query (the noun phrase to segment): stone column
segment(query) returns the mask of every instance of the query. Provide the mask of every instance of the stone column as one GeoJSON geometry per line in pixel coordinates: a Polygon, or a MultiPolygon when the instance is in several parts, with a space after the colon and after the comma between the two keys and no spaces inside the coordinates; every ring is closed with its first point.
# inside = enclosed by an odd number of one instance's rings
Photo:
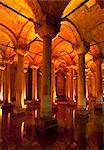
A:
{"type": "Polygon", "coordinates": [[[10,84],[10,64],[8,63],[6,63],[6,67],[4,71],[4,100],[3,98],[4,105],[6,105],[11,102],[11,95],[10,91],[11,93],[10,84]]]}
{"type": "Polygon", "coordinates": [[[74,93],[74,98],[73,98],[76,103],[77,101],[77,73],[75,69],[74,71],[73,84],[74,89],[73,87],[74,93]]]}
{"type": "Polygon", "coordinates": [[[70,68],[70,101],[73,101],[73,68],[70,68]]]}
{"type": "Polygon", "coordinates": [[[51,42],[52,38],[48,36],[45,36],[43,40],[43,63],[42,78],[42,97],[40,109],[41,117],[44,118],[52,117],[52,107],[51,92],[51,42]]]}
{"type": "Polygon", "coordinates": [[[76,117],[81,117],[85,118],[88,117],[88,113],[86,109],[86,91],[85,76],[85,55],[88,50],[88,48],[83,44],[85,43],[81,43],[80,48],[78,54],[78,99],[77,104],[76,117]]]}
{"type": "Polygon", "coordinates": [[[26,100],[26,81],[27,73],[28,69],[26,68],[24,68],[24,100],[26,100]]]}
{"type": "Polygon", "coordinates": [[[96,73],[93,73],[92,76],[92,95],[94,99],[96,96],[96,73]]]}
{"type": "Polygon", "coordinates": [[[96,59],[94,59],[96,66],[96,93],[97,91],[96,96],[96,104],[101,104],[103,101],[103,96],[102,83],[102,73],[101,69],[102,59],[100,57],[96,59]]]}
{"type": "Polygon", "coordinates": [[[66,98],[68,98],[69,100],[70,96],[70,75],[71,74],[67,73],[66,78],[66,98]]]}
{"type": "Polygon", "coordinates": [[[33,65],[31,66],[32,70],[32,102],[38,101],[37,100],[37,70],[39,67],[35,65],[33,65]]]}
{"type": "Polygon", "coordinates": [[[56,93],[56,86],[55,73],[55,62],[52,62],[52,102],[55,103],[56,93]]]}
{"type": "Polygon", "coordinates": [[[24,55],[22,55],[18,53],[18,61],[17,68],[16,83],[16,109],[17,111],[24,107],[24,55]]]}
{"type": "Polygon", "coordinates": [[[3,101],[3,89],[4,85],[3,87],[3,82],[4,78],[3,80],[4,76],[4,72],[5,66],[4,65],[0,65],[0,101],[3,101]]]}

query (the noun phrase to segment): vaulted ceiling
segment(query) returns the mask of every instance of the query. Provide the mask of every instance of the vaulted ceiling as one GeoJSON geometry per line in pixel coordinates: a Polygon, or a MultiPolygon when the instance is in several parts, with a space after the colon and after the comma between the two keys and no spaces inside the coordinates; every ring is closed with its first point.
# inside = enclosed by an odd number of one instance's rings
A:
{"type": "Polygon", "coordinates": [[[56,70],[60,68],[66,70],[70,66],[76,66],[78,61],[78,56],[76,50],[77,46],[79,46],[81,40],[86,42],[86,43],[90,44],[90,48],[88,53],[87,53],[85,58],[86,60],[86,68],[90,68],[93,71],[95,71],[95,64],[93,60],[93,56],[94,57],[102,56],[104,59],[104,5],[103,1],[99,3],[95,0],[89,0],[87,3],[87,0],[64,0],[60,1],[54,0],[55,1],[49,0],[51,1],[43,0],[45,1],[39,0],[4,0],[0,0],[0,58],[1,62],[5,61],[12,62],[13,60],[17,61],[16,53],[16,49],[23,49],[29,52],[25,59],[26,64],[28,63],[37,65],[41,67],[42,65],[42,61],[43,41],[40,37],[36,32],[36,26],[40,26],[42,24],[46,21],[49,24],[57,25],[55,24],[61,24],[60,30],[57,35],[52,41],[52,57],[55,61],[55,66],[56,70]]]}

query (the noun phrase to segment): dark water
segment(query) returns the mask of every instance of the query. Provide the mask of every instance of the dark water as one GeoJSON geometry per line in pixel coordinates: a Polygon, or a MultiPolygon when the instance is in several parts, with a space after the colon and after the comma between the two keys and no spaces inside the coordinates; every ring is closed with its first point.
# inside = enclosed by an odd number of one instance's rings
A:
{"type": "Polygon", "coordinates": [[[36,119],[38,116],[39,111],[37,108],[31,111],[26,111],[26,115],[21,117],[14,117],[9,113],[5,113],[0,110],[0,150],[29,150],[33,149],[36,150],[86,150],[103,150],[104,148],[104,118],[103,114],[95,114],[92,110],[89,116],[88,120],[76,120],[75,117],[75,110],[66,106],[67,105],[58,105],[57,108],[58,108],[53,115],[53,116],[57,118],[58,125],[58,129],[57,133],[52,133],[48,135],[41,135],[36,133],[35,128],[35,123],[36,119]]]}

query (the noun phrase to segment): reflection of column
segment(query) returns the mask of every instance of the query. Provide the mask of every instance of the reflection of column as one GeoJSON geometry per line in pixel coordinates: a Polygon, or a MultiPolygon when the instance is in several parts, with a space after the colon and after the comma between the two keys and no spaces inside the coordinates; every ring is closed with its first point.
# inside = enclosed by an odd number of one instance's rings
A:
{"type": "Polygon", "coordinates": [[[3,84],[4,72],[5,67],[6,66],[2,65],[0,67],[0,101],[3,101],[3,84]]]}
{"type": "Polygon", "coordinates": [[[55,63],[52,63],[52,102],[55,102],[56,94],[56,87],[55,74],[55,63]]]}
{"type": "Polygon", "coordinates": [[[101,58],[98,58],[94,60],[96,65],[96,87],[97,93],[96,98],[97,96],[96,103],[100,103],[103,102],[103,98],[102,85],[102,76],[101,65],[102,61],[101,58]]]}
{"type": "Polygon", "coordinates": [[[37,101],[37,72],[38,66],[33,65],[31,66],[32,70],[32,101],[37,101]]]}
{"type": "Polygon", "coordinates": [[[86,128],[87,120],[79,119],[76,123],[76,129],[74,131],[74,138],[77,143],[77,147],[79,150],[84,149],[82,150],[86,150],[86,128]]]}
{"type": "Polygon", "coordinates": [[[27,75],[27,73],[28,69],[26,68],[24,68],[24,100],[26,100],[26,82],[27,80],[26,81],[27,75]]]}
{"type": "Polygon", "coordinates": [[[11,103],[9,102],[11,101],[10,94],[10,90],[11,92],[10,85],[10,64],[6,64],[6,67],[4,73],[4,101],[3,99],[4,103],[5,104],[11,103]]]}
{"type": "Polygon", "coordinates": [[[42,79],[42,97],[40,109],[41,117],[51,117],[52,115],[52,107],[51,92],[51,37],[45,36],[43,40],[43,64],[42,79]]]}
{"type": "Polygon", "coordinates": [[[23,107],[24,105],[24,56],[19,54],[18,53],[18,57],[17,72],[17,76],[16,79],[17,77],[16,83],[17,81],[16,88],[16,108],[18,109],[23,107]]]}

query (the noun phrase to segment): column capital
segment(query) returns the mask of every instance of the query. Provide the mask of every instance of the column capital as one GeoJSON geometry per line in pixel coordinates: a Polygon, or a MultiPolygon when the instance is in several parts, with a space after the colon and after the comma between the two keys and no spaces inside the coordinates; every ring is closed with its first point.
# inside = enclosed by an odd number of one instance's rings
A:
{"type": "Polygon", "coordinates": [[[43,21],[41,26],[36,26],[36,31],[42,39],[45,39],[43,38],[47,36],[53,38],[57,35],[57,34],[60,28],[60,24],[56,23],[57,24],[51,24],[47,23],[46,19],[44,22],[43,21]]]}
{"type": "Polygon", "coordinates": [[[30,65],[31,69],[38,69],[39,67],[39,66],[32,64],[34,65],[30,65]]]}
{"type": "Polygon", "coordinates": [[[80,41],[79,44],[79,48],[78,46],[76,50],[79,57],[79,55],[84,55],[88,52],[90,48],[90,44],[85,41],[80,41]]]}
{"type": "Polygon", "coordinates": [[[96,57],[93,57],[93,60],[97,66],[99,63],[99,65],[102,64],[103,58],[100,56],[96,57]]]}
{"type": "Polygon", "coordinates": [[[4,64],[0,64],[0,70],[3,70],[1,71],[5,70],[5,66],[6,67],[4,64]]]}
{"type": "Polygon", "coordinates": [[[29,68],[24,68],[24,73],[27,73],[28,69],[29,68]]]}
{"type": "Polygon", "coordinates": [[[27,56],[29,52],[30,51],[28,51],[24,49],[16,49],[17,56],[18,55],[27,56]]]}

